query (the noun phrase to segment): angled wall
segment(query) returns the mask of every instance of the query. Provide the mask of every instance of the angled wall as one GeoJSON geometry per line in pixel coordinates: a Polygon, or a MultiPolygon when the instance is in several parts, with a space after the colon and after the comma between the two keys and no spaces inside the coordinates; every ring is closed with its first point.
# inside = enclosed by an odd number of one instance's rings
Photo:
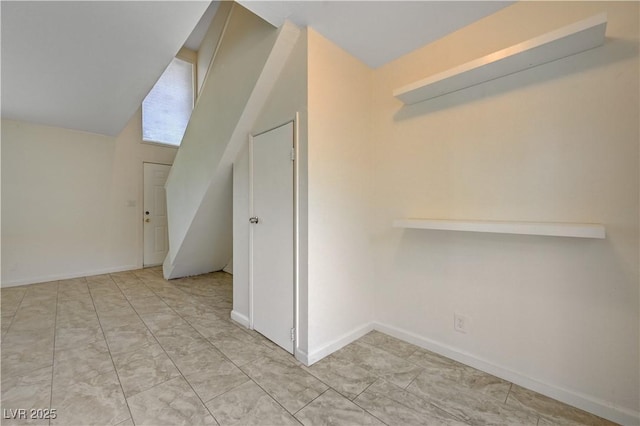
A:
{"type": "Polygon", "coordinates": [[[299,34],[299,30],[287,22],[278,30],[240,6],[234,5],[212,61],[166,185],[170,249],[163,266],[165,278],[173,278],[198,274],[222,269],[232,256],[232,213],[231,184],[232,162],[248,135],[251,126],[262,107],[299,34]]]}

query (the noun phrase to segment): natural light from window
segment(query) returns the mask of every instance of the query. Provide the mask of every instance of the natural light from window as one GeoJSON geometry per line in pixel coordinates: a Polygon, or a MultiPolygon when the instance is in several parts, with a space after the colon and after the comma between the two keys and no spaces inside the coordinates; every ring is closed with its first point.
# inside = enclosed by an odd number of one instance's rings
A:
{"type": "Polygon", "coordinates": [[[183,137],[194,105],[194,67],[192,63],[175,57],[142,103],[142,119],[143,141],[179,146],[183,137]]]}

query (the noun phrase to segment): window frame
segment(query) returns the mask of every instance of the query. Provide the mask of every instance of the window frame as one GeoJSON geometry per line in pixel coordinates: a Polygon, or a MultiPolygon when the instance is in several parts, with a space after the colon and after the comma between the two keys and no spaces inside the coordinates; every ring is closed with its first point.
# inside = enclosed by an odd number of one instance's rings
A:
{"type": "MultiPolygon", "coordinates": [[[[175,58],[182,60],[191,64],[192,66],[192,85],[193,99],[192,112],[195,107],[199,93],[197,89],[197,52],[183,47],[175,56],[175,58]]],[[[144,139],[144,130],[142,106],[142,101],[140,107],[140,132],[141,143],[150,145],[159,146],[167,148],[179,149],[181,145],[175,145],[168,143],[159,141],[147,140],[144,139]]]]}

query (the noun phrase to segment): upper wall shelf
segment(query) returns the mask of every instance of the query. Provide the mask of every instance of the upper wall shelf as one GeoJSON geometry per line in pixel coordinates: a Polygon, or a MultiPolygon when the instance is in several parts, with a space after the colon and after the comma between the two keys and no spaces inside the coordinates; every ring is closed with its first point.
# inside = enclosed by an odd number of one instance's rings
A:
{"type": "Polygon", "coordinates": [[[394,91],[393,95],[406,104],[413,104],[462,89],[575,54],[604,44],[607,19],[606,14],[600,14],[493,53],[408,85],[394,91]]]}
{"type": "Polygon", "coordinates": [[[604,226],[599,224],[563,223],[535,222],[478,221],[443,220],[437,219],[398,219],[393,221],[393,227],[402,228],[459,231],[511,234],[551,236],[604,239],[606,235],[604,226]]]}

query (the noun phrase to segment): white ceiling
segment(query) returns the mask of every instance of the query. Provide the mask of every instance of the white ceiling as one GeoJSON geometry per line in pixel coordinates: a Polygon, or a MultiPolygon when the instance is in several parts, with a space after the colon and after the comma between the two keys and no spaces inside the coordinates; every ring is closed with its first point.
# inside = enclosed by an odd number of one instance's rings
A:
{"type": "MultiPolygon", "coordinates": [[[[1,0],[1,49],[2,117],[116,136],[139,107],[143,99],[182,45],[197,49],[217,8],[217,2],[201,1],[11,1],[1,0]]],[[[238,0],[241,4],[274,25],[279,27],[286,18],[300,26],[310,26],[370,66],[375,68],[461,28],[512,3],[504,1],[256,1],[238,0]]]]}
{"type": "Polygon", "coordinates": [[[364,1],[271,1],[238,0],[238,2],[267,21],[278,27],[287,19],[300,26],[310,26],[323,35],[371,67],[376,68],[416,49],[440,38],[515,2],[512,1],[364,1]]]}
{"type": "Polygon", "coordinates": [[[140,106],[141,102],[188,37],[210,3],[202,1],[46,1],[41,2],[21,1],[1,1],[1,49],[2,117],[116,136],[140,106]]]}

